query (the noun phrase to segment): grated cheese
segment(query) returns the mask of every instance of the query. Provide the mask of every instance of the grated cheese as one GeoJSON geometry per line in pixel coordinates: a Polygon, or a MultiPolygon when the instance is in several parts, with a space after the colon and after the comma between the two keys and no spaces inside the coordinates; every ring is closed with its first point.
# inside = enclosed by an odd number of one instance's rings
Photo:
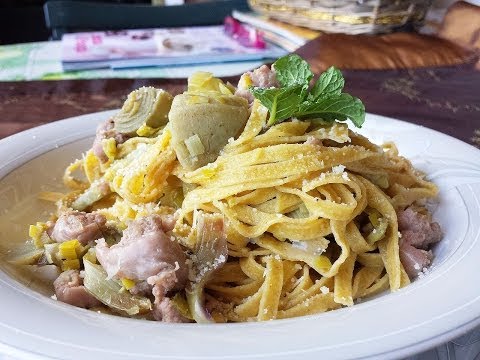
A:
{"type": "Polygon", "coordinates": [[[292,247],[302,250],[306,251],[308,247],[308,244],[306,242],[300,241],[292,241],[292,247]]]}
{"type": "Polygon", "coordinates": [[[323,294],[327,294],[331,291],[330,290],[327,286],[322,286],[320,289],[320,290],[322,293],[323,294]]]}
{"type": "Polygon", "coordinates": [[[337,174],[342,174],[344,171],[346,167],[345,166],[340,164],[341,165],[339,165],[332,167],[332,173],[337,174]]]}

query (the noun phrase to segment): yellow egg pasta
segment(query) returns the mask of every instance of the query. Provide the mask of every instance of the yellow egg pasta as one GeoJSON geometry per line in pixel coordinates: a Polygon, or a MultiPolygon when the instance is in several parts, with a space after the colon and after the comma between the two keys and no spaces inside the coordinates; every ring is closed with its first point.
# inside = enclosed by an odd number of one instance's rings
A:
{"type": "Polygon", "coordinates": [[[371,143],[365,138],[349,131],[343,124],[336,124],[309,131],[310,126],[304,122],[281,123],[260,134],[253,130],[262,125],[263,108],[256,102],[244,132],[236,141],[227,145],[224,151],[214,163],[180,175],[181,180],[197,186],[186,194],[180,213],[181,219],[206,205],[225,216],[231,228],[247,241],[240,244],[229,244],[231,251],[229,272],[222,271],[222,279],[209,286],[218,308],[231,309],[222,314],[223,321],[261,320],[304,315],[351,305],[358,299],[376,294],[387,289],[394,291],[410,282],[399,260],[398,229],[395,208],[428,197],[436,197],[437,189],[400,156],[392,144],[386,150],[371,143]],[[378,218],[369,235],[360,228],[360,218],[374,211],[378,218]],[[294,264],[300,269],[288,272],[288,280],[281,276],[282,264],[294,264]],[[308,138],[323,140],[321,145],[306,144],[308,138]],[[400,178],[404,185],[396,183],[400,178]]]}
{"type": "MultiPolygon", "coordinates": [[[[400,260],[398,211],[417,202],[437,195],[437,188],[400,155],[394,143],[375,145],[366,138],[350,130],[346,124],[341,122],[301,121],[294,118],[267,127],[269,110],[255,98],[243,130],[228,140],[214,161],[194,169],[181,164],[195,164],[197,153],[187,153],[183,163],[177,159],[171,123],[147,132],[133,132],[126,141],[117,142],[112,137],[101,142],[106,157],[103,161],[91,150],[65,170],[64,183],[73,191],[59,200],[57,216],[79,204],[78,198],[94,199],[82,207],[103,216],[120,234],[132,220],[153,214],[168,214],[176,217],[171,239],[179,242],[187,254],[195,252],[199,245],[196,226],[198,218],[208,213],[221,215],[229,256],[225,264],[214,272],[205,285],[206,308],[216,322],[262,321],[308,315],[349,306],[384,291],[396,291],[411,282],[400,260]]],[[[203,86],[208,86],[208,93],[217,103],[232,96],[235,89],[203,72],[191,81],[190,87],[201,94],[203,86]]],[[[195,136],[202,149],[207,152],[210,144],[195,136]]],[[[136,282],[122,278],[123,287],[133,288],[136,282]]],[[[43,195],[44,199],[58,200],[58,195],[43,195]]],[[[206,97],[202,106],[212,99],[206,97]]]]}

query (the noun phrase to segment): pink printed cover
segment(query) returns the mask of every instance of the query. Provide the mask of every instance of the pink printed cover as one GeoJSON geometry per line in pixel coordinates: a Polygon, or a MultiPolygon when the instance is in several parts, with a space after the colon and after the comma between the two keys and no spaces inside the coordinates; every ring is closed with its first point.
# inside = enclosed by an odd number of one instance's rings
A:
{"type": "Polygon", "coordinates": [[[154,30],[124,30],[120,31],[113,31],[65,34],[62,39],[62,61],[89,61],[131,58],[151,57],[157,55],[157,45],[154,38],[154,30]]]}
{"type": "Polygon", "coordinates": [[[267,52],[271,49],[246,48],[224,33],[223,26],[204,26],[202,27],[195,27],[177,28],[109,31],[65,34],[62,39],[62,62],[80,62],[158,57],[163,58],[176,58],[186,56],[209,55],[222,54],[220,55],[261,54],[267,52]]]}

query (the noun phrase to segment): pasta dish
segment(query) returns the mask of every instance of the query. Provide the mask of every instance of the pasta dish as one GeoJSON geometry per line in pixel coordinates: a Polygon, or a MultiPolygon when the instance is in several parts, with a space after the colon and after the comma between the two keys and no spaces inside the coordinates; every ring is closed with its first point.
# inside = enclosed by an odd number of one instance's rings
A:
{"type": "Polygon", "coordinates": [[[64,183],[71,190],[65,194],[46,192],[39,194],[41,199],[56,203],[57,212],[29,227],[31,252],[18,263],[42,268],[57,300],[76,306],[118,315],[169,322],[195,322],[199,323],[260,321],[308,315],[353,305],[365,298],[387,291],[396,291],[425,273],[432,260],[431,246],[442,238],[442,232],[425,207],[425,200],[437,196],[437,187],[400,155],[394,143],[376,145],[347,126],[362,127],[366,111],[360,100],[343,92],[344,79],[338,69],[330,68],[315,81],[307,63],[297,55],[289,55],[274,63],[244,74],[236,87],[205,72],[197,72],[189,78],[187,91],[175,97],[160,88],[144,87],[130,93],[121,110],[98,127],[93,146],[65,170],[64,183]]]}

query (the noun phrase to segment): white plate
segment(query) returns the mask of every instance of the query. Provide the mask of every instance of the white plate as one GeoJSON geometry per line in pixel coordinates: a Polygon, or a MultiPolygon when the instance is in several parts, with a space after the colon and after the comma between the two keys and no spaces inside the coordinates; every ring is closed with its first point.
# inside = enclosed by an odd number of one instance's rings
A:
{"type": "MultiPolygon", "coordinates": [[[[0,272],[0,350],[19,357],[49,357],[61,359],[226,359],[317,359],[358,358],[369,357],[382,359],[404,357],[440,344],[480,324],[480,287],[478,281],[480,246],[480,151],[458,140],[435,131],[396,120],[368,114],[363,132],[376,142],[394,140],[402,153],[411,159],[416,166],[426,171],[431,179],[439,185],[441,197],[433,215],[445,231],[445,237],[435,250],[436,257],[430,273],[407,287],[351,307],[313,316],[259,323],[203,325],[157,323],[98,314],[57,302],[32,290],[14,279],[5,270],[0,272]]],[[[51,189],[58,183],[64,167],[90,146],[96,123],[108,118],[110,111],[59,121],[20,133],[0,141],[0,244],[25,239],[27,224],[45,217],[44,208],[34,196],[40,190],[51,189]]]]}

